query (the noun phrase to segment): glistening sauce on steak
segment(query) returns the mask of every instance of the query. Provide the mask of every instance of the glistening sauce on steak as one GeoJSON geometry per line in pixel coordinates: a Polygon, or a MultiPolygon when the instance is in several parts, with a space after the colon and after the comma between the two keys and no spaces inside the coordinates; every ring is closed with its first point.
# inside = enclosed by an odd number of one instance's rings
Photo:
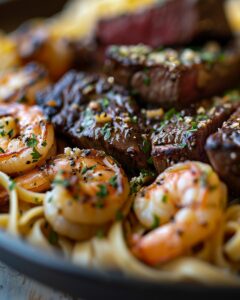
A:
{"type": "Polygon", "coordinates": [[[153,49],[147,46],[142,45],[132,46],[113,46],[108,49],[105,67],[108,74],[114,76],[116,81],[130,88],[136,93],[140,95],[143,101],[168,108],[175,107],[185,107],[202,99],[217,95],[225,90],[233,87],[240,81],[239,77],[240,61],[240,52],[237,46],[225,48],[221,48],[217,43],[210,43],[199,49],[192,49],[188,48],[176,50],[174,49],[153,49]]]}
{"type": "Polygon", "coordinates": [[[153,128],[152,139],[152,156],[154,164],[159,173],[168,167],[178,162],[189,160],[203,161],[207,161],[207,156],[204,147],[206,141],[209,135],[217,131],[217,130],[229,117],[240,104],[240,98],[239,93],[232,98],[231,94],[221,98],[216,97],[212,99],[204,101],[187,109],[181,110],[179,113],[172,109],[165,115],[165,119],[161,122],[156,123],[153,128]]]}
{"type": "Polygon", "coordinates": [[[91,148],[104,150],[122,164],[129,173],[134,172],[134,169],[143,169],[148,167],[148,159],[150,151],[150,145],[142,123],[140,112],[134,100],[124,88],[114,84],[114,78],[101,77],[97,75],[88,75],[72,71],[66,74],[54,87],[50,88],[38,96],[38,103],[54,125],[57,131],[67,136],[78,146],[84,148],[91,148]]]}

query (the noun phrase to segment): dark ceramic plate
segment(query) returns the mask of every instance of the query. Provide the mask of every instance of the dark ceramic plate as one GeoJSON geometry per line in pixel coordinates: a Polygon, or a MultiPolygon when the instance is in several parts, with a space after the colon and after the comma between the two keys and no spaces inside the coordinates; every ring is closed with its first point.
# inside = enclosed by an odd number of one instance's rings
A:
{"type": "MultiPolygon", "coordinates": [[[[174,284],[164,283],[158,284],[146,281],[126,277],[119,273],[94,271],[78,267],[63,259],[57,256],[52,256],[34,248],[25,242],[0,231],[0,258],[2,262],[32,278],[49,286],[67,293],[75,297],[80,297],[86,299],[112,299],[116,300],[129,299],[148,299],[152,300],[157,299],[180,299],[184,298],[193,299],[206,297],[206,299],[211,299],[216,296],[226,297],[227,300],[232,296],[240,297],[240,289],[219,287],[206,287],[194,284],[174,284]]],[[[32,17],[41,17],[51,15],[61,8],[65,2],[64,0],[41,1],[37,0],[15,0],[17,1],[5,2],[0,5],[0,28],[7,30],[13,30],[22,22],[32,17]]]]}

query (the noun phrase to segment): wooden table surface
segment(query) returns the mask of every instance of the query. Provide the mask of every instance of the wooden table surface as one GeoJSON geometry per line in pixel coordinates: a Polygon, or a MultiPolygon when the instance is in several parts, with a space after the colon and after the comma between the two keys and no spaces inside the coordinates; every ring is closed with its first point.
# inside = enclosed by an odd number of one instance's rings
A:
{"type": "Polygon", "coordinates": [[[0,299],[3,300],[77,300],[70,297],[59,292],[53,290],[36,282],[17,272],[7,267],[7,266],[0,262],[0,299]]]}

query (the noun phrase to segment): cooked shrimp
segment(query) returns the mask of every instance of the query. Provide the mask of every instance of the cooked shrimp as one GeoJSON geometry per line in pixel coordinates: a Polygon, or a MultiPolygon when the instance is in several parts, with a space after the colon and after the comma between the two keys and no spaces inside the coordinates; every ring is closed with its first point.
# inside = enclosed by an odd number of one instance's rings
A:
{"type": "MultiPolygon", "coordinates": [[[[67,221],[79,224],[96,225],[103,224],[114,219],[117,212],[127,200],[129,193],[129,187],[128,180],[124,172],[111,157],[106,155],[104,152],[95,150],[83,150],[75,149],[72,151],[68,149],[68,153],[57,162],[60,166],[58,169],[63,171],[55,178],[53,190],[49,192],[44,205],[47,220],[49,216],[49,198],[58,208],[59,214],[63,216],[67,221]]],[[[49,220],[50,224],[55,228],[54,220],[49,220]]]]}
{"type": "Polygon", "coordinates": [[[20,65],[20,60],[17,51],[17,46],[15,42],[7,35],[3,34],[3,32],[0,32],[0,58],[1,56],[0,65],[0,71],[3,71],[17,66],[20,65]]]}
{"type": "Polygon", "coordinates": [[[33,21],[28,24],[29,26],[24,28],[26,30],[18,30],[12,35],[13,39],[17,46],[17,51],[20,58],[23,62],[36,61],[40,63],[46,67],[49,73],[51,78],[55,79],[55,80],[59,78],[72,67],[75,53],[73,48],[66,39],[58,38],[53,37],[46,26],[41,22],[37,22],[33,21]]]}
{"type": "Polygon", "coordinates": [[[143,236],[135,239],[135,243],[132,249],[135,255],[148,264],[153,265],[166,262],[183,254],[192,247],[203,241],[212,235],[216,229],[223,215],[226,198],[226,190],[225,185],[221,182],[216,174],[209,165],[197,162],[184,162],[176,165],[168,169],[159,176],[153,184],[141,190],[137,195],[134,202],[134,210],[139,222],[152,231],[143,236]]]}
{"type": "Polygon", "coordinates": [[[54,130],[52,126],[43,115],[40,109],[37,106],[31,107],[20,104],[0,104],[0,171],[1,171],[7,174],[13,175],[31,170],[36,166],[41,165],[49,156],[53,154],[55,145],[54,130]]]}
{"type": "Polygon", "coordinates": [[[49,84],[49,82],[46,71],[41,67],[33,63],[32,63],[22,68],[5,71],[0,74],[0,102],[19,102],[29,104],[35,104],[35,97],[36,93],[45,87],[49,84]]]}

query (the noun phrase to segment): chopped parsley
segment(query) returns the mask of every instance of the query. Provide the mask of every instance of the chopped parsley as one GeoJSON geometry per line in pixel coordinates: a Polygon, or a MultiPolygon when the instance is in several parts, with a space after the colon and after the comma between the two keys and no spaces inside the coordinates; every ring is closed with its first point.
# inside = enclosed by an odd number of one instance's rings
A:
{"type": "Polygon", "coordinates": [[[60,185],[64,187],[68,187],[70,184],[70,182],[68,180],[64,179],[54,179],[53,182],[54,185],[60,185]]]}
{"type": "Polygon", "coordinates": [[[163,195],[162,200],[163,203],[167,203],[168,199],[168,196],[167,195],[163,195]]]}
{"type": "Polygon", "coordinates": [[[14,130],[12,129],[6,134],[11,138],[13,136],[14,130]]]}
{"type": "Polygon", "coordinates": [[[98,165],[94,165],[90,167],[84,166],[81,172],[82,175],[86,174],[88,171],[94,170],[97,166],[98,165]]]}
{"type": "Polygon", "coordinates": [[[105,198],[108,194],[107,186],[102,184],[100,184],[98,185],[99,189],[99,190],[96,195],[100,198],[105,198]]]}
{"type": "Polygon", "coordinates": [[[198,114],[196,117],[196,121],[198,122],[199,121],[203,121],[208,119],[208,116],[205,114],[198,114]]]}
{"type": "Polygon", "coordinates": [[[15,186],[16,186],[16,182],[13,180],[12,179],[9,185],[9,189],[10,191],[14,190],[15,186]]]}
{"type": "Polygon", "coordinates": [[[108,108],[109,104],[110,103],[108,98],[103,98],[101,101],[102,108],[104,109],[108,108]]]}
{"type": "Polygon", "coordinates": [[[83,129],[92,125],[93,125],[95,119],[92,111],[90,108],[88,108],[84,111],[83,116],[84,118],[82,123],[81,128],[83,128],[83,129]]]}
{"type": "Polygon", "coordinates": [[[173,108],[169,110],[165,113],[164,118],[165,122],[166,121],[170,120],[173,116],[178,115],[180,114],[175,110],[177,109],[173,108]]]}
{"type": "Polygon", "coordinates": [[[44,147],[48,146],[47,145],[47,142],[45,141],[43,141],[41,145],[44,147]]]}
{"type": "Polygon", "coordinates": [[[111,137],[111,127],[109,123],[107,123],[101,128],[101,132],[103,136],[105,141],[109,140],[111,137]]]}
{"type": "Polygon", "coordinates": [[[117,188],[118,187],[117,176],[118,175],[114,175],[114,176],[110,178],[109,183],[112,187],[117,188]]]}
{"type": "Polygon", "coordinates": [[[153,172],[148,170],[142,169],[138,177],[133,177],[130,183],[130,193],[133,194],[137,193],[144,184],[150,180],[148,179],[152,179],[154,178],[156,174],[153,172]]]}
{"type": "Polygon", "coordinates": [[[38,142],[36,138],[36,135],[34,134],[33,133],[32,138],[28,138],[27,141],[27,146],[30,147],[35,148],[37,146],[38,142]]]}
{"type": "Polygon", "coordinates": [[[32,158],[32,162],[36,162],[40,159],[41,155],[37,150],[36,148],[33,148],[33,152],[31,154],[32,158]]]}
{"type": "Polygon", "coordinates": [[[0,153],[5,153],[4,149],[0,147],[0,153]]]}
{"type": "Polygon", "coordinates": [[[193,121],[191,123],[191,127],[190,131],[196,131],[198,127],[198,126],[197,122],[193,121]]]}
{"type": "Polygon", "coordinates": [[[187,144],[186,143],[182,143],[178,145],[180,146],[179,147],[183,149],[187,147],[187,144]]]}
{"type": "Polygon", "coordinates": [[[160,218],[156,215],[154,213],[153,217],[153,221],[151,227],[153,229],[155,229],[159,227],[160,223],[160,218]]]}
{"type": "Polygon", "coordinates": [[[143,141],[143,148],[142,149],[145,154],[149,153],[150,149],[151,149],[151,145],[149,141],[145,139],[143,141]]]}
{"type": "Polygon", "coordinates": [[[133,123],[137,124],[138,118],[137,116],[133,116],[131,119],[132,123],[133,123]]]}
{"type": "Polygon", "coordinates": [[[3,138],[6,134],[4,130],[1,130],[0,133],[0,134],[3,138]]]}

